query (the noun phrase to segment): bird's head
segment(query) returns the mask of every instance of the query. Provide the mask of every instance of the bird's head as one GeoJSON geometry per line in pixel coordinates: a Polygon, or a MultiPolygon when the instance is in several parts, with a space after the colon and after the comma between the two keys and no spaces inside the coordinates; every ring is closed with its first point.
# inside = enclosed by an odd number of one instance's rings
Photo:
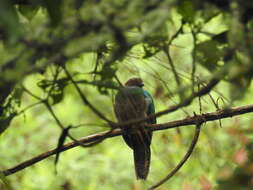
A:
{"type": "Polygon", "coordinates": [[[144,84],[141,78],[135,77],[136,78],[132,78],[128,80],[125,84],[125,86],[131,86],[129,87],[133,86],[140,87],[140,88],[144,86],[144,84]]]}

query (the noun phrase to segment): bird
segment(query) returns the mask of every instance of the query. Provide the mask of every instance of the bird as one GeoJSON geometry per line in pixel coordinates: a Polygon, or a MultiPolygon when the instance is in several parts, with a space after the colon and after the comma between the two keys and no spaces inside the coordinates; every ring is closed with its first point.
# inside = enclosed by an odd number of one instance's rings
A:
{"type": "MultiPolygon", "coordinates": [[[[130,78],[118,92],[115,97],[114,107],[114,111],[117,119],[119,123],[128,122],[126,121],[143,118],[150,115],[155,113],[155,108],[153,99],[151,95],[148,91],[143,88],[144,84],[141,78],[135,77],[130,78]]],[[[156,118],[152,117],[146,121],[137,124],[133,124],[121,127],[123,132],[122,136],[125,142],[133,151],[136,179],[146,180],[149,172],[151,156],[151,152],[150,148],[152,137],[152,132],[145,129],[144,125],[145,123],[152,124],[156,124],[156,118]]]]}

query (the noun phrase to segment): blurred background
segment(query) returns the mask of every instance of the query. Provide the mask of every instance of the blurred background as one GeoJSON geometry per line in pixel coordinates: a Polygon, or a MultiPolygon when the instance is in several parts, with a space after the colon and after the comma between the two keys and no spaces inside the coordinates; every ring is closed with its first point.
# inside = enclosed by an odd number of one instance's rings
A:
{"type": "MultiPolygon", "coordinates": [[[[66,76],[62,67],[63,63],[88,100],[109,119],[116,122],[115,114],[113,110],[114,98],[120,83],[124,84],[130,77],[140,77],[144,82],[144,87],[152,94],[157,112],[178,104],[207,84],[212,78],[217,78],[221,81],[206,95],[196,99],[188,106],[157,118],[158,123],[164,123],[203,113],[213,112],[230,107],[237,107],[251,104],[253,88],[251,84],[252,72],[252,54],[253,38],[252,16],[249,11],[253,5],[234,1],[224,1],[224,4],[207,1],[166,1],[162,2],[150,1],[146,2],[142,1],[73,1],[72,3],[59,0],[55,3],[48,1],[37,1],[33,2],[29,1],[1,1],[0,6],[0,27],[0,69],[1,73],[0,92],[1,96],[0,137],[0,170],[5,170],[49,150],[56,148],[62,131],[55,119],[41,100],[46,99],[63,126],[73,126],[69,132],[76,139],[110,129],[109,125],[94,114],[89,107],[85,105],[75,87],[66,76]]],[[[109,138],[98,144],[87,148],[77,147],[61,153],[57,165],[54,164],[55,155],[7,177],[1,176],[0,189],[50,190],[92,190],[96,189],[107,190],[115,189],[130,190],[138,190],[145,189],[156,183],[170,172],[184,156],[194,135],[194,126],[183,126],[179,128],[163,130],[154,132],[151,148],[152,153],[150,172],[147,181],[136,181],[132,152],[120,136],[109,138]]],[[[230,118],[204,123],[198,143],[190,158],[176,175],[158,189],[163,190],[171,189],[180,190],[211,190],[215,189],[248,190],[253,188],[253,174],[252,139],[253,124],[252,113],[230,118]]],[[[67,137],[65,143],[72,141],[67,137]]]]}

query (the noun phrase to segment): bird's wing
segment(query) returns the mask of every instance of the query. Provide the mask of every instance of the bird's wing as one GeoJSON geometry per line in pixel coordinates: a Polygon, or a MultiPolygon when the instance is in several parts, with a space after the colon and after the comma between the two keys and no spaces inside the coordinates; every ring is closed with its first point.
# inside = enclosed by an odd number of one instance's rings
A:
{"type": "MultiPolygon", "coordinates": [[[[151,95],[148,91],[144,90],[143,89],[144,93],[145,99],[147,103],[147,109],[146,111],[147,115],[150,115],[155,113],[155,107],[153,99],[151,95]]],[[[157,123],[156,118],[153,118],[147,121],[152,124],[156,124],[157,123]]]]}
{"type": "Polygon", "coordinates": [[[132,119],[135,119],[145,117],[146,104],[145,97],[142,92],[142,89],[137,87],[135,88],[126,88],[120,89],[116,96],[114,108],[116,116],[120,123],[121,122],[128,121],[132,119]]]}

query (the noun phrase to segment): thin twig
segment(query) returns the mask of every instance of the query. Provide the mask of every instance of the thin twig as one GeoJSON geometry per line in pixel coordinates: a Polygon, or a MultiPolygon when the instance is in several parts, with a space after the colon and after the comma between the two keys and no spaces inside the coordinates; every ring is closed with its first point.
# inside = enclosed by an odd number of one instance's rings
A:
{"type": "MultiPolygon", "coordinates": [[[[209,95],[209,96],[211,100],[215,106],[216,107],[216,111],[219,111],[220,110],[218,102],[219,99],[220,97],[217,99],[217,101],[215,101],[210,92],[209,95]]],[[[222,124],[221,120],[219,120],[219,124],[222,129],[222,124]]],[[[222,100],[223,100],[223,99],[222,98],[222,100]]],[[[223,101],[223,103],[224,103],[224,102],[223,101]]]]}
{"type": "Polygon", "coordinates": [[[20,111],[19,111],[17,115],[23,114],[24,112],[33,107],[43,103],[44,102],[40,101],[35,103],[34,103],[24,108],[20,111]]]}
{"type": "Polygon", "coordinates": [[[157,183],[146,190],[153,190],[165,183],[167,181],[176,174],[179,170],[181,168],[191,155],[194,149],[199,137],[200,131],[201,123],[197,123],[199,124],[196,124],[196,127],[194,137],[188,150],[183,158],[173,170],[165,177],[157,183]]]}
{"type": "MultiPolygon", "coordinates": [[[[169,65],[170,65],[172,72],[174,75],[175,80],[179,88],[180,90],[181,88],[181,81],[176,69],[172,58],[170,54],[170,47],[172,43],[179,35],[180,34],[182,33],[182,28],[183,30],[184,23],[182,23],[180,27],[177,31],[170,39],[168,43],[164,45],[163,51],[167,57],[169,65]]],[[[182,100],[183,98],[182,93],[180,93],[179,94],[181,98],[182,100]]],[[[181,92],[181,90],[179,91],[181,92]]]]}
{"type": "Polygon", "coordinates": [[[172,106],[165,110],[158,112],[154,114],[152,114],[144,118],[137,119],[131,120],[130,121],[119,124],[116,126],[125,126],[138,123],[149,120],[150,119],[164,115],[175,111],[183,107],[190,105],[193,100],[197,97],[200,97],[205,95],[209,93],[219,82],[219,80],[217,79],[212,79],[207,85],[199,90],[199,91],[194,93],[190,96],[180,103],[176,105],[172,106]]]}
{"type": "Polygon", "coordinates": [[[47,99],[49,99],[49,97],[50,97],[53,90],[54,90],[54,86],[56,82],[60,72],[60,66],[58,65],[56,65],[56,71],[53,75],[53,78],[52,85],[49,90],[47,96],[46,100],[47,99]]]}
{"type": "Polygon", "coordinates": [[[181,81],[179,76],[176,70],[175,66],[173,62],[173,60],[171,56],[169,51],[170,51],[169,45],[165,50],[164,48],[164,52],[167,57],[169,65],[170,65],[172,72],[174,75],[175,80],[179,88],[180,90],[181,88],[181,81]]]}
{"type": "Polygon", "coordinates": [[[34,98],[40,101],[41,102],[43,102],[45,100],[43,99],[38,96],[34,94],[24,86],[22,85],[23,90],[28,94],[34,98]]]}
{"type": "Polygon", "coordinates": [[[169,64],[174,75],[174,77],[178,86],[180,87],[181,86],[181,82],[178,74],[176,70],[175,66],[173,62],[173,60],[171,56],[169,50],[170,52],[170,47],[168,46],[165,50],[164,48],[164,52],[167,57],[168,61],[169,64]]]}
{"type": "Polygon", "coordinates": [[[105,117],[103,113],[102,113],[89,102],[89,101],[81,90],[77,83],[74,81],[71,75],[64,65],[63,64],[63,68],[67,76],[74,86],[79,94],[84,104],[88,106],[95,114],[103,120],[105,121],[112,127],[114,126],[112,121],[105,117]]]}
{"type": "MultiPolygon", "coordinates": [[[[49,103],[47,99],[44,100],[39,97],[38,96],[34,94],[23,86],[22,87],[25,91],[26,92],[31,96],[38,100],[40,100],[41,103],[43,103],[56,122],[59,127],[63,130],[65,129],[64,125],[61,122],[56,115],[49,103]]],[[[103,141],[103,139],[101,139],[97,141],[93,142],[89,144],[85,144],[79,141],[70,134],[68,132],[67,137],[68,137],[76,143],[81,146],[87,148],[85,147],[89,147],[97,144],[103,141]]]]}
{"type": "Polygon", "coordinates": [[[168,43],[168,45],[169,47],[172,43],[179,35],[180,34],[183,32],[183,27],[185,23],[182,19],[181,22],[182,22],[181,25],[177,31],[173,34],[168,43]]]}
{"type": "Polygon", "coordinates": [[[114,77],[119,85],[122,86],[124,86],[121,82],[116,74],[115,73],[114,77]]]}
{"type": "Polygon", "coordinates": [[[48,102],[49,101],[44,101],[44,105],[45,105],[49,112],[52,116],[56,122],[59,127],[60,127],[63,131],[65,127],[64,126],[58,118],[52,108],[48,102]]]}
{"type": "MultiPolygon", "coordinates": [[[[190,77],[186,76],[188,75],[188,72],[184,71],[177,71],[177,75],[178,74],[180,78],[185,78],[183,79],[191,80],[191,75],[190,77]]],[[[166,69],[171,70],[171,68],[170,68],[165,65],[161,64],[162,63],[165,61],[161,60],[157,55],[153,57],[158,60],[155,63],[162,67],[166,69]]],[[[227,101],[229,100],[220,92],[216,89],[215,89],[212,91],[218,94],[218,95],[222,97],[227,101]]],[[[200,80],[198,76],[195,76],[195,82],[197,78],[198,79],[198,83],[202,84],[200,85],[205,85],[206,83],[206,79],[204,80],[200,80]]],[[[172,94],[171,92],[171,96],[173,96],[175,94],[179,93],[178,89],[177,91],[172,94]]],[[[186,90],[190,87],[185,86],[182,90],[186,90]]],[[[215,74],[217,75],[213,75],[214,77],[219,75],[215,74]]],[[[190,86],[192,89],[192,85],[190,86]]],[[[151,74],[150,72],[149,74],[151,74]]],[[[166,82],[168,82],[167,80],[166,82]]]]}
{"type": "MultiPolygon", "coordinates": [[[[219,82],[219,80],[217,79],[212,79],[207,85],[202,88],[197,92],[194,93],[183,101],[182,102],[167,109],[148,116],[144,118],[136,119],[121,123],[122,124],[117,124],[117,127],[120,127],[138,123],[157,117],[173,112],[181,108],[189,105],[196,97],[200,97],[205,95],[209,93],[219,82]]],[[[64,71],[65,69],[66,73],[72,82],[75,86],[79,93],[84,103],[85,103],[99,116],[104,120],[109,122],[107,122],[112,128],[116,128],[115,123],[109,120],[99,111],[91,104],[90,103],[81,91],[81,90],[77,84],[75,82],[68,71],[67,71],[65,67],[64,66],[64,71]]],[[[37,97],[34,95],[26,89],[24,90],[28,91],[32,96],[37,97]]],[[[39,100],[42,100],[39,98],[38,96],[39,100]]]]}
{"type": "Polygon", "coordinates": [[[192,27],[193,46],[192,55],[192,70],[191,74],[192,86],[192,92],[194,93],[195,80],[196,66],[196,52],[197,40],[195,30],[194,32],[192,27]]]}
{"type": "MultiPolygon", "coordinates": [[[[48,110],[55,120],[58,126],[63,130],[65,130],[65,127],[64,126],[58,118],[54,112],[52,108],[47,101],[44,101],[44,103],[48,110]]],[[[105,139],[101,139],[97,141],[93,142],[89,144],[85,144],[81,142],[75,138],[70,134],[68,132],[67,137],[68,137],[82,147],[84,147],[84,148],[92,146],[97,144],[103,141],[105,139]]]]}
{"type": "MultiPolygon", "coordinates": [[[[199,113],[202,114],[202,106],[201,97],[199,95],[198,99],[199,103],[199,113]]],[[[200,84],[198,84],[198,92],[200,89],[200,84]]]]}
{"type": "MultiPolygon", "coordinates": [[[[97,73],[97,71],[100,59],[102,55],[101,52],[97,52],[96,56],[97,54],[96,58],[95,67],[92,73],[97,73]]],[[[96,80],[96,76],[98,75],[94,74],[93,80],[96,80]]]]}

